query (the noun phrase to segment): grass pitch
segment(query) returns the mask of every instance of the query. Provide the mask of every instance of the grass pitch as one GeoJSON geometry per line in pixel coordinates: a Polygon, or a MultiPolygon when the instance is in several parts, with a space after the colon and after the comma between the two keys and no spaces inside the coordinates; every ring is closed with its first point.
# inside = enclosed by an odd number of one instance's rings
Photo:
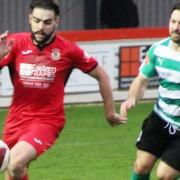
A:
{"type": "MultiPolygon", "coordinates": [[[[132,166],[135,156],[135,142],[140,130],[143,119],[145,118],[152,109],[153,105],[152,101],[147,103],[140,103],[133,109],[129,113],[129,118],[128,123],[117,127],[112,127],[105,121],[103,106],[99,104],[97,105],[78,105],[66,106],[65,110],[67,119],[66,125],[55,145],[48,151],[31,164],[30,169],[30,179],[33,180],[106,180],[129,180],[132,172],[132,166]]],[[[7,110],[1,108],[0,113],[0,119],[1,121],[0,128],[2,128],[2,124],[7,110]]],[[[4,179],[1,172],[0,179],[4,179]]],[[[117,112],[119,109],[119,105],[117,105],[117,112]]],[[[154,173],[152,173],[152,180],[154,176],[154,173]]]]}

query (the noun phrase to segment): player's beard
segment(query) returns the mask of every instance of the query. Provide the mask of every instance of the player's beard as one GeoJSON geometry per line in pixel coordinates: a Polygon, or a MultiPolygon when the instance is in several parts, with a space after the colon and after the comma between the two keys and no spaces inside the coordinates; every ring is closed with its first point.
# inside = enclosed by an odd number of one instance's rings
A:
{"type": "Polygon", "coordinates": [[[38,31],[34,32],[31,30],[33,40],[39,47],[43,47],[45,44],[49,43],[50,39],[52,39],[52,38],[54,35],[54,28],[50,33],[46,33],[42,31],[38,31]],[[36,34],[40,34],[39,33],[43,35],[45,37],[41,40],[39,40],[36,38],[36,34]]]}
{"type": "Polygon", "coordinates": [[[173,42],[179,45],[180,45],[180,32],[174,31],[172,31],[171,34],[171,38],[173,42]]]}

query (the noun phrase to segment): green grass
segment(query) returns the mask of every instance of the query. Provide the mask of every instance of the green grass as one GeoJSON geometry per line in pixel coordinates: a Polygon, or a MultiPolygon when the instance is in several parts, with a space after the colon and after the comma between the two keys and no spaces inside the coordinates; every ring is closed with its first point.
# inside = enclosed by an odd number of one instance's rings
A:
{"type": "MultiPolygon", "coordinates": [[[[116,127],[111,127],[104,118],[103,105],[84,105],[80,106],[75,105],[71,106],[66,106],[66,112],[67,122],[65,128],[54,146],[42,156],[32,163],[30,167],[30,179],[33,180],[101,180],[129,180],[132,170],[132,166],[135,156],[135,142],[140,130],[142,121],[152,109],[153,103],[139,103],[136,108],[135,108],[129,112],[129,119],[127,124],[116,127]]],[[[7,110],[0,110],[0,119],[3,120],[7,110]]],[[[119,109],[119,105],[117,105],[117,110],[119,109]]],[[[3,179],[2,173],[0,179],[3,179]]],[[[1,122],[1,128],[2,126],[2,120],[1,122]]]]}

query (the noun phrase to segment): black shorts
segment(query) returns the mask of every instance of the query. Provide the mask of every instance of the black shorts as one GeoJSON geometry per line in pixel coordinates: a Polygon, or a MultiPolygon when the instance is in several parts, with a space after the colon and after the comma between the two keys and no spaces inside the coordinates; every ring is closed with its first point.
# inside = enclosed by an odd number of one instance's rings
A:
{"type": "Polygon", "coordinates": [[[137,148],[144,151],[148,152],[154,155],[158,158],[162,158],[160,159],[165,162],[172,167],[179,171],[180,171],[180,131],[178,130],[175,131],[172,126],[165,121],[160,118],[156,113],[152,112],[144,121],[142,127],[142,129],[136,144],[137,148]]]}

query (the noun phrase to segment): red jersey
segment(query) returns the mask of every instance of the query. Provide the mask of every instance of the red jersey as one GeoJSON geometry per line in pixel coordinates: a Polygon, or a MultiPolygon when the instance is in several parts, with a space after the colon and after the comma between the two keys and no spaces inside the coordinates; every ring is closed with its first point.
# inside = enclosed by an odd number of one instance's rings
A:
{"type": "Polygon", "coordinates": [[[89,56],[79,47],[74,43],[66,40],[59,36],[55,36],[54,40],[50,43],[46,45],[42,50],[32,43],[31,33],[18,33],[16,34],[11,34],[8,38],[14,40],[13,48],[10,54],[2,60],[0,62],[0,68],[6,65],[8,65],[12,82],[14,89],[13,99],[10,108],[6,122],[6,129],[10,130],[17,130],[17,128],[27,128],[30,123],[31,125],[34,121],[39,122],[49,123],[54,124],[58,128],[63,126],[65,121],[63,104],[64,102],[64,87],[73,68],[77,68],[86,73],[90,71],[98,65],[95,59],[89,56]]]}

